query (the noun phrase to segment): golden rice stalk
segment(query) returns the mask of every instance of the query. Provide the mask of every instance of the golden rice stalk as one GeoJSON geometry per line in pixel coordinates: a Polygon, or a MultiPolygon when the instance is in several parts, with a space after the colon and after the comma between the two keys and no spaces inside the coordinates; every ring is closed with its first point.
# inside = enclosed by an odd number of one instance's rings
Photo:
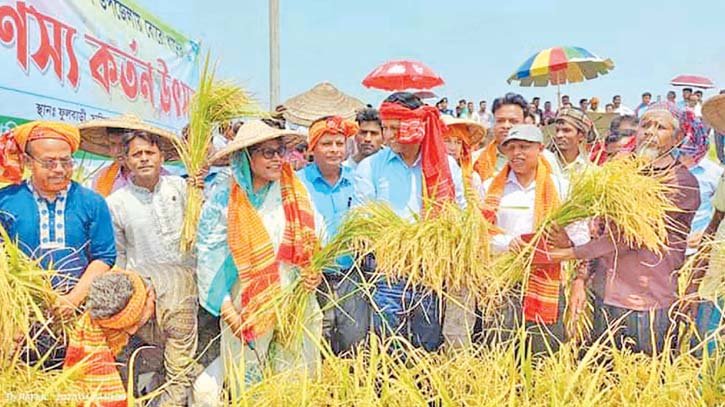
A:
{"type": "MultiPolygon", "coordinates": [[[[258,116],[262,114],[256,103],[246,91],[239,86],[229,81],[220,81],[215,79],[215,68],[210,67],[210,55],[207,54],[198,87],[190,102],[188,136],[185,140],[175,139],[174,143],[187,172],[191,177],[199,174],[206,165],[212,144],[213,130],[220,124],[235,118],[246,116],[258,116]]],[[[195,243],[196,231],[203,200],[203,190],[190,186],[187,189],[187,204],[182,232],[181,247],[182,252],[189,252],[195,243]]]]}
{"type": "Polygon", "coordinates": [[[654,171],[648,161],[635,157],[608,161],[602,167],[591,166],[573,176],[568,198],[542,222],[544,228],[553,223],[564,226],[576,221],[597,217],[616,226],[608,233],[616,233],[631,247],[642,247],[658,252],[664,247],[668,229],[681,225],[667,225],[666,212],[678,211],[667,195],[672,192],[672,187],[669,183],[673,175],[671,171],[654,171]]]}
{"type": "Polygon", "coordinates": [[[41,268],[37,263],[28,258],[10,238],[5,230],[0,227],[0,236],[3,242],[0,248],[0,301],[4,311],[0,313],[0,361],[5,360],[13,353],[16,336],[23,335],[29,343],[29,329],[33,322],[46,326],[48,322],[46,317],[47,310],[55,301],[57,295],[52,289],[50,282],[54,272],[41,268]]]}
{"type": "Polygon", "coordinates": [[[374,253],[377,264],[377,272],[391,279],[406,279],[409,285],[420,285],[442,295],[447,291],[458,292],[464,287],[473,293],[487,288],[479,285],[480,279],[478,275],[489,263],[489,236],[493,228],[475,208],[462,209],[453,202],[442,206],[435,216],[418,217],[412,222],[401,218],[385,203],[373,202],[352,210],[340,228],[340,232],[331,244],[338,248],[351,247],[353,251],[361,254],[374,253]]]}
{"type": "Polygon", "coordinates": [[[261,405],[268,406],[399,406],[403,405],[470,406],[611,406],[636,405],[675,406],[718,405],[723,401],[722,381],[725,376],[722,359],[705,357],[702,363],[687,354],[674,356],[668,353],[650,356],[614,349],[606,342],[598,341],[586,350],[572,343],[563,344],[558,352],[535,358],[521,357],[519,340],[492,346],[445,349],[436,353],[428,353],[414,348],[398,337],[382,341],[374,336],[350,358],[326,355],[322,367],[315,376],[294,369],[279,373],[266,372],[260,382],[249,385],[234,398],[233,406],[261,405]],[[396,351],[389,352],[392,342],[401,345],[396,351]]]}

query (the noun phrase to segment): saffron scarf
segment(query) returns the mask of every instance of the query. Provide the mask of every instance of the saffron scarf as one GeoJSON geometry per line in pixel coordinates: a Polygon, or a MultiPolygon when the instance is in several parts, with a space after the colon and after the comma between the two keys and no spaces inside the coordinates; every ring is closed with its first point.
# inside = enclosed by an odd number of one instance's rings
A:
{"type": "MultiPolygon", "coordinates": [[[[142,316],[147,297],[147,290],[143,281],[138,274],[130,272],[122,272],[130,277],[133,285],[134,291],[125,308],[115,315],[107,319],[99,320],[91,318],[90,313],[85,312],[71,333],[64,362],[64,369],[69,369],[82,362],[82,370],[79,380],[83,389],[89,397],[97,396],[99,400],[89,405],[97,407],[127,407],[126,391],[115,363],[115,356],[127,345],[130,336],[124,331],[137,324],[142,316]]],[[[79,405],[84,405],[82,401],[79,405]]]]}
{"type": "Polygon", "coordinates": [[[121,168],[118,162],[114,161],[111,165],[103,170],[99,175],[98,180],[95,187],[97,193],[104,197],[108,197],[113,191],[113,187],[116,179],[119,173],[121,168]]]}
{"type": "Polygon", "coordinates": [[[481,181],[484,181],[490,178],[495,174],[497,158],[497,144],[496,140],[492,140],[484,149],[476,161],[473,166],[473,170],[479,174],[481,181]]]}
{"type": "MultiPolygon", "coordinates": [[[[523,312],[526,321],[537,322],[548,324],[555,323],[558,318],[558,305],[561,275],[560,264],[542,265],[537,264],[532,266],[527,283],[527,289],[524,295],[523,306],[523,312]]],[[[559,206],[560,202],[558,194],[551,175],[551,167],[541,154],[538,160],[537,171],[535,181],[536,185],[534,209],[534,228],[538,227],[552,210],[559,206]]],[[[493,179],[486,195],[484,203],[485,207],[484,216],[490,221],[495,224],[498,209],[510,171],[510,167],[508,163],[493,179]]]]}
{"type": "Polygon", "coordinates": [[[448,162],[448,158],[445,146],[443,142],[443,134],[447,128],[440,118],[440,112],[433,106],[422,106],[413,110],[397,103],[385,102],[380,107],[380,115],[383,120],[400,120],[400,127],[396,137],[398,142],[402,144],[412,144],[421,143],[421,158],[424,188],[424,198],[430,199],[437,204],[448,202],[455,200],[455,188],[448,162]]]}
{"type": "Polygon", "coordinates": [[[246,190],[242,188],[234,177],[231,181],[231,188],[228,209],[228,245],[238,273],[238,280],[241,286],[241,303],[243,326],[243,337],[248,344],[275,327],[276,321],[275,310],[260,311],[261,306],[280,292],[279,262],[295,265],[303,269],[309,266],[313,254],[320,247],[315,232],[314,217],[308,193],[295,174],[290,164],[286,163],[282,166],[281,191],[286,223],[282,241],[275,256],[273,243],[255,207],[250,201],[246,190]]]}

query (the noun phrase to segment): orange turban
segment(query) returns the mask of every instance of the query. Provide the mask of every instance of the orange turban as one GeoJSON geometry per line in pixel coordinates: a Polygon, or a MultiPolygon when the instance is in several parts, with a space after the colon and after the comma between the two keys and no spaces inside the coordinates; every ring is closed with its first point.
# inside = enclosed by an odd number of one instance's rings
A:
{"type": "Polygon", "coordinates": [[[346,138],[354,135],[359,131],[359,127],[356,122],[350,120],[346,120],[339,116],[331,116],[327,118],[319,120],[313,123],[308,132],[309,133],[308,142],[308,151],[313,151],[316,146],[323,135],[328,134],[340,134],[346,137],[346,138]]]}
{"type": "Polygon", "coordinates": [[[31,141],[43,139],[55,139],[64,141],[70,145],[72,152],[76,152],[80,146],[81,137],[78,128],[72,125],[64,123],[44,121],[34,121],[29,123],[24,124],[13,129],[13,135],[20,148],[21,153],[25,151],[27,144],[31,141]]]}
{"type": "Polygon", "coordinates": [[[30,141],[44,139],[56,139],[64,141],[70,145],[72,153],[77,151],[80,145],[81,140],[79,131],[75,126],[63,123],[43,121],[33,121],[17,127],[10,131],[0,135],[0,182],[5,183],[19,183],[22,179],[23,169],[21,163],[21,157],[30,141]]]}

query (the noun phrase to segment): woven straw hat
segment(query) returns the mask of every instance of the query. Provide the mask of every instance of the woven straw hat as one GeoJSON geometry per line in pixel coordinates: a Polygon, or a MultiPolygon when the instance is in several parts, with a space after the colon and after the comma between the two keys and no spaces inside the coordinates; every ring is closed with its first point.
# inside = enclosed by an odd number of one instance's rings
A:
{"type": "Polygon", "coordinates": [[[175,134],[166,130],[151,126],[145,123],[138,117],[132,114],[127,114],[112,118],[104,118],[96,119],[82,123],[78,126],[81,136],[81,143],[80,150],[112,158],[110,150],[110,138],[108,130],[113,128],[120,129],[144,131],[156,135],[160,137],[160,143],[159,147],[167,160],[174,160],[178,159],[178,154],[174,146],[173,140],[177,138],[175,134]]]}
{"type": "Polygon", "coordinates": [[[239,129],[234,139],[223,148],[218,151],[211,157],[210,162],[214,162],[242,149],[270,140],[282,137],[286,138],[293,137],[304,137],[304,136],[291,130],[283,130],[274,128],[266,124],[260,120],[252,120],[244,123],[239,129]]]}
{"type": "Polygon", "coordinates": [[[354,119],[357,110],[364,108],[365,104],[361,101],[340,91],[334,86],[327,82],[323,82],[315,85],[312,89],[293,97],[284,102],[284,116],[286,120],[295,124],[309,127],[313,121],[322,117],[330,115],[337,115],[347,119],[354,119]]]}
{"type": "Polygon", "coordinates": [[[702,114],[705,121],[719,133],[725,133],[725,94],[720,94],[708,99],[702,106],[702,114]]]}
{"type": "Polygon", "coordinates": [[[468,137],[464,142],[470,146],[477,147],[480,142],[486,137],[487,129],[477,122],[473,120],[468,119],[456,118],[449,115],[442,115],[441,117],[443,122],[449,127],[463,127],[468,137]]]}

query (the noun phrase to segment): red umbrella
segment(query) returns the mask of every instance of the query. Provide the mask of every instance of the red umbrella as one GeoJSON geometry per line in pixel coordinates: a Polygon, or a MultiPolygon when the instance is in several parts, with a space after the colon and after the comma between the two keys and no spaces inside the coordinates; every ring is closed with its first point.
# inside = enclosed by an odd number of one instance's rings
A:
{"type": "Polygon", "coordinates": [[[713,82],[709,79],[705,77],[701,76],[693,75],[679,75],[671,80],[671,85],[676,86],[694,87],[698,88],[707,89],[714,88],[715,86],[713,82]]]}
{"type": "Polygon", "coordinates": [[[405,90],[410,89],[430,89],[444,84],[443,79],[436,74],[428,67],[420,62],[400,60],[401,61],[390,61],[376,68],[363,80],[362,84],[367,87],[391,91],[405,90]]]}

